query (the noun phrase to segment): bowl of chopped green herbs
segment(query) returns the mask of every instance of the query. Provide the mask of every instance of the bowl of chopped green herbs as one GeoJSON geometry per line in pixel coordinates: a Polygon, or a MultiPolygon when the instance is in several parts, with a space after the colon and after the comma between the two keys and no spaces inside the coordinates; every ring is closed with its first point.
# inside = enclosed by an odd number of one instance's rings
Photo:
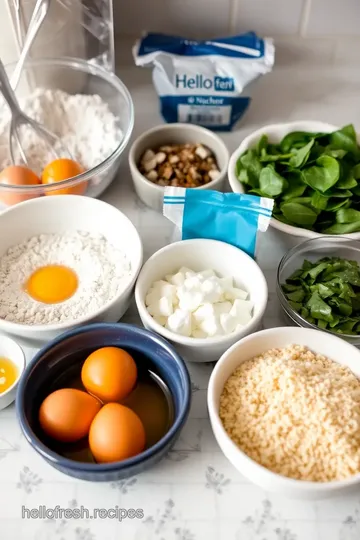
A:
{"type": "Polygon", "coordinates": [[[246,193],[273,198],[275,202],[271,226],[290,237],[290,243],[295,244],[307,238],[313,238],[324,235],[341,235],[360,239],[360,152],[359,139],[352,124],[340,129],[333,125],[320,122],[305,121],[265,126],[246,137],[229,161],[228,176],[232,191],[239,193],[246,193]]]}
{"type": "Polygon", "coordinates": [[[277,294],[284,313],[289,323],[303,327],[319,329],[326,332],[334,333],[355,345],[360,345],[360,242],[349,238],[338,236],[323,236],[302,242],[286,253],[279,265],[277,275],[277,294]]]}

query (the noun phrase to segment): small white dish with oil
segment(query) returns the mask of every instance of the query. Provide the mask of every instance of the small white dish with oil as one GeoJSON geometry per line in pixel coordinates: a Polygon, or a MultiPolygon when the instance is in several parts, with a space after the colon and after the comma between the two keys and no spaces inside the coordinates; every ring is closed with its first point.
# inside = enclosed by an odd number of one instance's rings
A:
{"type": "Polygon", "coordinates": [[[18,383],[23,372],[24,371],[26,362],[24,353],[21,347],[12,339],[6,336],[0,335],[0,410],[1,410],[7,407],[15,400],[18,383]]]}

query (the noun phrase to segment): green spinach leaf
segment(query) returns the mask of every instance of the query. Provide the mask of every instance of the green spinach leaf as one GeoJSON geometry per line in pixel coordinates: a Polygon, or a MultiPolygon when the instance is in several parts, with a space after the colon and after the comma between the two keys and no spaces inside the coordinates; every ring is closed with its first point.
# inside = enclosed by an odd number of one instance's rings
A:
{"type": "Polygon", "coordinates": [[[262,166],[254,150],[249,150],[245,155],[240,158],[240,160],[242,167],[246,169],[248,173],[252,175],[256,178],[258,178],[261,172],[262,168],[262,166]]]}
{"type": "Polygon", "coordinates": [[[321,231],[325,234],[336,235],[343,235],[352,233],[360,231],[360,221],[355,221],[357,222],[340,224],[339,223],[335,223],[329,227],[326,228],[321,231]]]}
{"type": "Polygon", "coordinates": [[[307,168],[302,171],[302,178],[304,182],[315,190],[324,193],[336,184],[339,178],[340,172],[339,164],[337,160],[329,156],[320,156],[316,161],[317,165],[307,168]]]}
{"type": "Polygon", "coordinates": [[[349,208],[348,207],[350,206],[351,202],[348,198],[346,199],[340,200],[335,198],[333,201],[330,197],[330,203],[329,201],[326,210],[329,212],[334,212],[343,207],[349,208]]]}
{"type": "Polygon", "coordinates": [[[262,152],[260,159],[261,163],[266,163],[283,162],[287,165],[288,165],[288,161],[293,155],[292,153],[288,154],[282,154],[274,155],[265,153],[267,152],[262,152]]]}
{"type": "Polygon", "coordinates": [[[288,187],[287,188],[283,193],[281,198],[285,201],[292,198],[297,197],[303,196],[307,188],[306,184],[305,184],[295,176],[293,175],[289,175],[288,187]]]}
{"type": "Polygon", "coordinates": [[[295,145],[295,144],[299,143],[299,148],[307,144],[309,140],[314,138],[317,134],[306,132],[299,131],[297,132],[292,132],[288,134],[284,137],[280,143],[280,147],[282,152],[286,153],[290,151],[295,145]]]}
{"type": "Polygon", "coordinates": [[[320,193],[315,191],[312,196],[311,199],[311,203],[313,207],[319,210],[325,210],[327,207],[330,198],[320,193]]]}
{"type": "Polygon", "coordinates": [[[261,155],[264,150],[266,153],[266,149],[268,145],[268,137],[265,133],[259,140],[257,146],[257,152],[258,156],[262,156],[261,155]]]}
{"type": "Polygon", "coordinates": [[[336,185],[337,190],[338,189],[345,189],[350,190],[355,187],[357,186],[357,181],[354,176],[353,174],[353,170],[351,166],[345,162],[342,162],[340,166],[340,176],[339,180],[336,185]]]}
{"type": "Polygon", "coordinates": [[[344,208],[340,209],[336,212],[336,222],[342,224],[347,224],[357,222],[355,221],[360,221],[360,211],[354,209],[348,208],[350,209],[342,209],[344,208]]]}
{"type": "Polygon", "coordinates": [[[301,226],[308,225],[313,225],[317,219],[317,215],[315,211],[308,207],[302,204],[289,202],[285,202],[281,207],[282,212],[286,219],[290,220],[294,223],[301,226]]]}
{"type": "Polygon", "coordinates": [[[275,197],[281,194],[287,187],[287,181],[279,174],[275,170],[273,166],[269,165],[261,170],[259,181],[261,191],[270,197],[275,197]]]}
{"type": "Polygon", "coordinates": [[[310,311],[311,316],[315,319],[318,319],[326,321],[331,322],[332,318],[331,307],[324,301],[322,299],[319,294],[316,292],[312,294],[306,305],[306,306],[310,311]]]}
{"type": "Polygon", "coordinates": [[[359,149],[357,143],[356,137],[356,133],[353,125],[350,124],[346,126],[339,130],[332,133],[329,138],[331,144],[333,148],[341,149],[351,153],[357,157],[359,157],[359,149]]]}
{"type": "Polygon", "coordinates": [[[303,166],[304,166],[308,159],[310,154],[310,152],[314,144],[314,139],[312,139],[304,146],[298,149],[294,155],[289,159],[289,165],[290,167],[299,168],[303,166]]]}

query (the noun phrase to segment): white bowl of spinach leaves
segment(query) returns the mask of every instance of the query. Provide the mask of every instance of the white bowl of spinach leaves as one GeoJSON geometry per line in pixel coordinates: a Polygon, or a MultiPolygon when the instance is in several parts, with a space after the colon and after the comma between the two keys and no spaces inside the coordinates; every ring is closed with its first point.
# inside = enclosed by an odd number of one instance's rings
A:
{"type": "Polygon", "coordinates": [[[282,308],[290,323],[303,327],[319,329],[326,332],[334,333],[355,345],[360,345],[360,242],[341,236],[322,236],[301,243],[285,254],[278,267],[277,280],[277,294],[282,308]]]}
{"type": "Polygon", "coordinates": [[[297,237],[296,241],[326,235],[344,235],[360,239],[360,149],[353,125],[348,125],[340,129],[330,124],[311,121],[304,121],[265,126],[246,137],[229,161],[228,176],[232,191],[239,193],[246,193],[273,198],[275,202],[271,226],[285,234],[297,237]]]}

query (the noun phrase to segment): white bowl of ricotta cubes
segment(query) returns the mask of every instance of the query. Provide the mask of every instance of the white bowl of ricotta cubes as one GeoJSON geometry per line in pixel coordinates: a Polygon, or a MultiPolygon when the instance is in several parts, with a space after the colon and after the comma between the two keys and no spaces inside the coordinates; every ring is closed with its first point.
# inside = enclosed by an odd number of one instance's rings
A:
{"type": "Polygon", "coordinates": [[[159,334],[174,344],[184,359],[193,362],[216,362],[226,350],[240,339],[258,330],[267,305],[268,293],[266,280],[259,266],[250,256],[236,247],[223,242],[207,239],[193,239],[173,243],[161,249],[148,259],[140,272],[135,289],[136,304],[143,324],[146,328],[159,334]]]}

